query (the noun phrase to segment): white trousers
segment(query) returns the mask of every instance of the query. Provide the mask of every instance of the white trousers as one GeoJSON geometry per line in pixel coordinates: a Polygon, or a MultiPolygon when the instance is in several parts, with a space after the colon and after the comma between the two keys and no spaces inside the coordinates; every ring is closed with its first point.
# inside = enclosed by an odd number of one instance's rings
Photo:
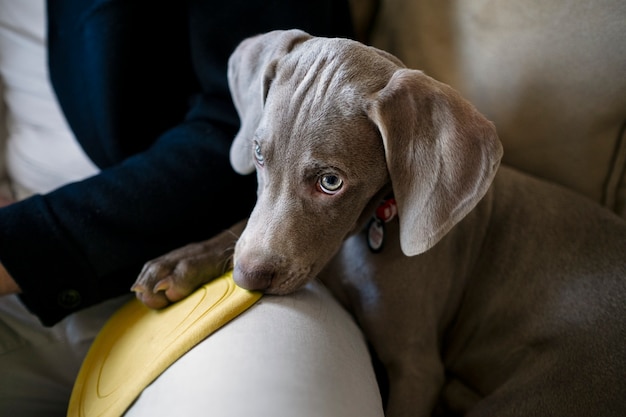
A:
{"type": "MultiPolygon", "coordinates": [[[[362,334],[352,319],[320,283],[312,283],[297,293],[289,296],[265,296],[251,308],[206,339],[177,361],[149,386],[126,413],[128,417],[185,416],[254,417],[368,417],[383,417],[382,403],[368,351],[362,334]]],[[[0,297],[0,416],[41,417],[64,416],[75,377],[91,342],[110,314],[129,299],[127,295],[73,315],[51,328],[42,327],[36,318],[28,313],[16,296],[0,297]]]]}

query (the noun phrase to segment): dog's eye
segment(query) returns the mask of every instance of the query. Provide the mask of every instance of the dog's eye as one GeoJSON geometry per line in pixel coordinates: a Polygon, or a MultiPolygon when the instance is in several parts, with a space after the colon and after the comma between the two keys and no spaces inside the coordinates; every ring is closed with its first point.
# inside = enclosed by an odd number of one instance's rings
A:
{"type": "Polygon", "coordinates": [[[342,188],[343,184],[343,180],[339,177],[335,175],[331,174],[327,174],[319,177],[318,185],[322,192],[329,194],[334,194],[338,192],[342,188]]]}
{"type": "Polygon", "coordinates": [[[260,145],[255,141],[253,147],[254,145],[254,157],[258,164],[262,166],[263,166],[264,162],[264,158],[262,153],[260,145]]]}

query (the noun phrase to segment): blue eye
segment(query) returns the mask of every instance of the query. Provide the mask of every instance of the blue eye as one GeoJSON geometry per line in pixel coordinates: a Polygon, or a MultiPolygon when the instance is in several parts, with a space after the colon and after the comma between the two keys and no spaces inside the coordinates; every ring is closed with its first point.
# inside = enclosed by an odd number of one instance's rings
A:
{"type": "Polygon", "coordinates": [[[343,184],[343,180],[339,177],[333,174],[325,174],[320,177],[318,181],[318,185],[321,190],[325,193],[331,195],[336,193],[342,188],[343,184]]]}
{"type": "Polygon", "coordinates": [[[262,154],[260,145],[255,140],[254,145],[254,157],[257,163],[261,166],[263,166],[264,163],[264,159],[263,154],[262,154]]]}

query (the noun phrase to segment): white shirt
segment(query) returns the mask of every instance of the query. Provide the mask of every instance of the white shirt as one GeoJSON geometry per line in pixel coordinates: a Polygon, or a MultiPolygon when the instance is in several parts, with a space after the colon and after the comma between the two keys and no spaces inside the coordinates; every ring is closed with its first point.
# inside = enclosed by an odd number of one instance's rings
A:
{"type": "Polygon", "coordinates": [[[80,147],[66,123],[50,84],[47,64],[46,41],[45,6],[44,0],[0,0],[0,81],[4,86],[5,121],[8,134],[6,149],[6,161],[9,178],[20,188],[24,188],[35,193],[45,193],[66,183],[82,179],[98,172],[98,168],[91,162],[80,147]]]}

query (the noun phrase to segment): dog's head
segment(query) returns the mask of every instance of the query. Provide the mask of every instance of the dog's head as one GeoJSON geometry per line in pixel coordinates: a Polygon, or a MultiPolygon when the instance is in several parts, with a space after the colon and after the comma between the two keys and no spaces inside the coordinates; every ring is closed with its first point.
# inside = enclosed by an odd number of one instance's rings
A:
{"type": "Polygon", "coordinates": [[[231,147],[231,164],[242,175],[258,171],[258,200],[235,250],[235,280],[243,287],[281,294],[292,292],[314,277],[337,251],[345,238],[359,228],[385,193],[393,191],[398,207],[402,250],[409,256],[424,252],[434,245],[477,204],[489,187],[500,161],[502,150],[493,125],[455,91],[416,70],[406,69],[398,59],[383,51],[346,39],[317,38],[298,30],[269,32],[243,41],[230,57],[228,75],[233,99],[241,120],[241,127],[231,147]]]}

